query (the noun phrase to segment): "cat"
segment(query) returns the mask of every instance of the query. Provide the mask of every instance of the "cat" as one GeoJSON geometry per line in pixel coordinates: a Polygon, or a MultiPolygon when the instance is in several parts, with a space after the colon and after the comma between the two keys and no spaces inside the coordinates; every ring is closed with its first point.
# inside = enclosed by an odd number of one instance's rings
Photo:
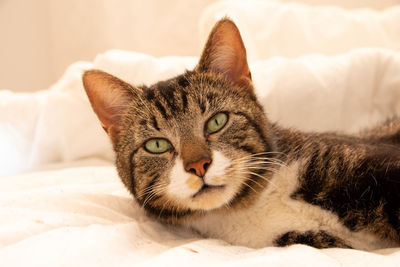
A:
{"type": "Polygon", "coordinates": [[[400,119],[392,119],[383,125],[356,135],[343,135],[335,133],[307,133],[294,129],[282,127],[269,121],[256,97],[246,56],[246,51],[239,30],[229,18],[224,18],[216,23],[209,36],[197,66],[191,71],[151,86],[134,86],[100,70],[88,70],[83,75],[83,84],[93,109],[112,142],[116,155],[116,165],[121,180],[148,215],[166,224],[190,228],[206,237],[222,239],[232,244],[257,248],[269,246],[286,246],[294,244],[304,244],[319,248],[335,247],[368,250],[399,246],[400,242],[400,119]]]}

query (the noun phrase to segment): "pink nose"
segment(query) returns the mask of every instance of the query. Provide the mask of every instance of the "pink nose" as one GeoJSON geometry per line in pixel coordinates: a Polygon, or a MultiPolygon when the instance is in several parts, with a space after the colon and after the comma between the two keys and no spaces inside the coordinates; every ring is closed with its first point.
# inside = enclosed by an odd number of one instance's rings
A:
{"type": "Polygon", "coordinates": [[[185,168],[186,171],[189,172],[193,173],[200,177],[203,177],[205,174],[208,168],[211,163],[211,159],[207,158],[203,158],[198,161],[190,163],[187,164],[185,168]]]}

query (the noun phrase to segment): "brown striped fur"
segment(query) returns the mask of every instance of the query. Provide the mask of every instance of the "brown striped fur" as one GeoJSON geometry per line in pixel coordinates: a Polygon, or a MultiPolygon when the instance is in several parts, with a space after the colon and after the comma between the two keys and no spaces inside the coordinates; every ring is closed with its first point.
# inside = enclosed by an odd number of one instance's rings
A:
{"type": "MultiPolygon", "coordinates": [[[[352,247],[369,249],[373,247],[361,246],[356,233],[371,235],[372,240],[383,240],[384,246],[399,245],[400,238],[400,120],[393,119],[382,125],[356,135],[348,136],[332,133],[304,133],[294,129],[286,129],[269,122],[255,95],[247,62],[245,49],[239,31],[233,22],[228,19],[221,19],[212,30],[198,65],[194,70],[150,86],[132,86],[111,75],[98,70],[88,70],[83,76],[83,82],[90,101],[104,128],[109,135],[116,153],[116,164],[121,180],[149,215],[165,223],[187,225],[209,236],[224,238],[234,243],[252,246],[273,245],[283,246],[297,243],[308,244],[319,248],[330,247],[352,247]],[[323,218],[324,213],[331,219],[311,219],[322,228],[305,230],[306,224],[290,230],[291,219],[282,220],[283,230],[261,237],[256,242],[240,235],[240,229],[260,229],[268,214],[253,218],[250,211],[255,207],[263,207],[264,200],[267,210],[274,210],[274,205],[291,208],[298,204],[313,214],[320,212],[315,218],[323,218]],[[147,141],[153,138],[161,138],[169,143],[168,151],[158,154],[151,153],[144,148],[147,141]],[[212,134],[206,131],[207,124],[213,116],[222,112],[228,116],[228,120],[221,130],[212,134]],[[290,184],[296,188],[287,192],[274,187],[273,180],[286,175],[285,171],[296,176],[290,184]],[[235,229],[238,237],[227,236],[208,223],[215,220],[224,227],[235,229]],[[246,220],[226,218],[238,218],[244,216],[257,222],[253,225],[246,225],[246,220]],[[198,168],[205,168],[197,172],[188,166],[194,162],[198,168]],[[216,220],[220,215],[228,221],[216,220]],[[339,233],[342,226],[347,235],[339,233]],[[278,194],[279,198],[269,197],[278,194]]],[[[287,213],[284,218],[290,218],[291,214],[287,213]]]]}

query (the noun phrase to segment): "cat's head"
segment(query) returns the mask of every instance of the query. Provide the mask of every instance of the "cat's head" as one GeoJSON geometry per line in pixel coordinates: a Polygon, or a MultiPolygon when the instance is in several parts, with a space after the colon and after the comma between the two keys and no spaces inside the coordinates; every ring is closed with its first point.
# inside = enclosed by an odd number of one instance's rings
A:
{"type": "Polygon", "coordinates": [[[139,203],[150,213],[166,221],[171,221],[189,215],[234,205],[250,195],[255,194],[265,185],[271,162],[270,157],[273,147],[269,126],[261,106],[256,99],[247,62],[245,48],[238,29],[230,19],[223,19],[217,23],[210,34],[199,62],[195,69],[174,78],[157,83],[149,87],[131,85],[107,73],[97,70],[86,71],[83,76],[83,83],[93,108],[114,146],[118,171],[123,182],[139,203]]]}

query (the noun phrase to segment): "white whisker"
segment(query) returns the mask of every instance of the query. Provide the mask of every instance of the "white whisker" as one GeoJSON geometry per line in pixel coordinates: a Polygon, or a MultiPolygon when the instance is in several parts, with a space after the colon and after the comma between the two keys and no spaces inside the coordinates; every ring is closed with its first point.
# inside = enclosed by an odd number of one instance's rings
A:
{"type": "MultiPolygon", "coordinates": [[[[275,184],[270,181],[271,180],[259,174],[249,171],[245,172],[240,172],[243,174],[250,174],[258,177],[266,181],[267,182],[269,183],[267,184],[271,184],[276,188],[278,188],[275,184]]],[[[254,179],[253,182],[255,182],[254,179]]]]}
{"type": "Polygon", "coordinates": [[[241,184],[247,186],[248,187],[256,193],[258,192],[245,181],[242,181],[241,184]]]}

